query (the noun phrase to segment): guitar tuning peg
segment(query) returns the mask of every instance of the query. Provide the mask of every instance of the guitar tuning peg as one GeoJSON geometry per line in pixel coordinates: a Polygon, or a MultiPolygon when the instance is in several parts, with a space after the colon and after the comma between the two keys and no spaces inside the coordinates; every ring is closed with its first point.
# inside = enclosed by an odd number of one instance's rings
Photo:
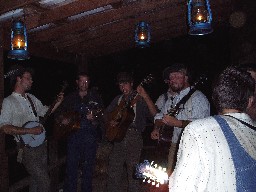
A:
{"type": "Polygon", "coordinates": [[[153,185],[157,184],[153,181],[152,184],[153,185]]]}
{"type": "Polygon", "coordinates": [[[152,181],[149,180],[146,182],[150,183],[152,181]]]}
{"type": "Polygon", "coordinates": [[[160,185],[161,184],[157,183],[156,187],[160,187],[160,185]]]}

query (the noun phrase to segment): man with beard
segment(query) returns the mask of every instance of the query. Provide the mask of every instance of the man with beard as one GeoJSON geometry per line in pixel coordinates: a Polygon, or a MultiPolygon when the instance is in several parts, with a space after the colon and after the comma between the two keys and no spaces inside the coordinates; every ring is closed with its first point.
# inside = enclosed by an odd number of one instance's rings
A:
{"type": "Polygon", "coordinates": [[[185,103],[180,106],[178,112],[175,117],[168,115],[169,111],[174,108],[181,99],[188,94],[192,87],[190,84],[191,77],[190,73],[188,69],[184,64],[180,63],[175,63],[169,67],[169,84],[172,90],[175,94],[173,98],[169,98],[162,109],[161,112],[156,114],[155,119],[155,125],[154,129],[151,134],[151,139],[159,139],[159,130],[161,127],[157,126],[165,124],[173,128],[174,129],[171,141],[168,158],[168,164],[167,171],[170,176],[173,170],[175,165],[176,159],[177,146],[183,129],[193,120],[206,117],[210,115],[210,105],[208,100],[204,94],[198,90],[193,93],[185,103]]]}
{"type": "MultiPolygon", "coordinates": [[[[117,118],[113,114],[117,113],[111,113],[121,108],[122,104],[128,102],[129,105],[127,107],[130,111],[127,110],[128,113],[132,113],[134,115],[125,115],[123,112],[124,117],[122,119],[128,116],[132,116],[130,124],[126,127],[122,124],[120,124],[120,129],[127,128],[127,131],[123,138],[117,140],[113,139],[113,148],[110,155],[109,160],[109,164],[107,190],[109,192],[117,192],[124,191],[122,180],[124,165],[126,165],[126,174],[128,178],[128,190],[124,190],[130,192],[139,192],[139,181],[133,178],[134,170],[135,166],[139,163],[141,152],[143,146],[142,133],[144,131],[146,124],[146,119],[151,117],[153,121],[153,117],[157,112],[154,104],[151,99],[142,86],[137,86],[137,91],[138,95],[134,97],[135,92],[133,89],[133,78],[130,73],[124,72],[120,72],[117,77],[117,82],[120,90],[122,94],[115,97],[111,103],[107,108],[105,114],[110,128],[117,126],[119,122],[117,118]]],[[[120,110],[121,113],[123,110],[120,110]]]]}
{"type": "Polygon", "coordinates": [[[67,96],[64,100],[62,104],[59,108],[56,114],[56,118],[57,124],[62,124],[64,129],[64,127],[70,127],[71,130],[73,126],[76,127],[76,131],[75,131],[68,136],[66,168],[66,176],[64,186],[64,192],[77,192],[78,187],[77,185],[78,175],[78,171],[81,167],[82,171],[82,176],[81,191],[86,192],[92,192],[92,182],[93,172],[96,160],[97,142],[98,137],[97,132],[97,127],[100,122],[100,117],[97,118],[97,114],[93,113],[98,110],[103,109],[103,104],[102,100],[97,92],[89,89],[89,85],[90,81],[88,74],[82,72],[77,75],[76,82],[77,86],[77,90],[67,96]]]}
{"type": "MultiPolygon", "coordinates": [[[[2,108],[0,118],[0,130],[7,134],[14,135],[17,142],[17,146],[20,146],[18,162],[22,162],[31,177],[30,189],[28,190],[31,192],[49,192],[50,188],[50,179],[48,174],[47,157],[47,146],[45,138],[45,131],[42,126],[43,125],[38,124],[33,128],[23,128],[23,124],[24,125],[29,122],[39,122],[39,117],[43,117],[48,111],[48,107],[43,105],[35,96],[26,92],[31,89],[33,81],[32,78],[32,70],[28,68],[24,68],[20,66],[16,66],[9,72],[11,88],[13,86],[13,90],[12,94],[5,98],[2,104],[2,108]]],[[[53,108],[50,112],[52,112],[59,106],[63,99],[63,93],[60,93],[53,108]]]]}

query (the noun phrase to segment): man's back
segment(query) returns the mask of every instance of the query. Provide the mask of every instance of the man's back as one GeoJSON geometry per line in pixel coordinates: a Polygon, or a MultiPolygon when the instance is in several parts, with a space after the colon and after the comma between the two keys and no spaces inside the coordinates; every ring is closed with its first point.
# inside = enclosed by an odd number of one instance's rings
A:
{"type": "MultiPolygon", "coordinates": [[[[170,191],[213,191],[211,192],[220,191],[236,191],[236,172],[233,159],[230,150],[229,146],[223,133],[217,121],[212,116],[207,118],[194,121],[187,126],[184,131],[184,137],[180,145],[181,149],[178,154],[178,159],[174,174],[171,176],[170,185],[170,191]],[[182,162],[186,162],[186,166],[180,163],[182,162]]],[[[242,124],[236,120],[229,117],[224,117],[240,143],[245,150],[252,158],[256,159],[256,155],[255,151],[256,145],[256,132],[242,124]]],[[[232,113],[231,115],[244,121],[252,125],[256,125],[246,113],[232,113]]]]}

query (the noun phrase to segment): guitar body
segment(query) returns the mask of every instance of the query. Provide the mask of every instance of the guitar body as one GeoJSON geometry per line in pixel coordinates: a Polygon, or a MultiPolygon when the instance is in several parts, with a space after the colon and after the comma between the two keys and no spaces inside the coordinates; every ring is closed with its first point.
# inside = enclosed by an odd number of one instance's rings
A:
{"type": "MultiPolygon", "coordinates": [[[[159,128],[159,139],[158,137],[159,142],[163,142],[163,143],[167,142],[171,142],[172,140],[172,139],[174,128],[173,126],[169,126],[165,124],[161,121],[156,121],[155,123],[155,127],[158,128],[159,128]]],[[[170,116],[174,116],[173,114],[170,116]]]]}
{"type": "Polygon", "coordinates": [[[135,114],[132,108],[123,106],[122,101],[110,115],[110,121],[109,120],[106,124],[106,138],[110,141],[115,141],[119,142],[122,141],[125,136],[129,126],[133,122],[135,114]],[[111,121],[113,121],[117,122],[117,124],[116,126],[112,126],[111,123],[111,121]]]}
{"type": "MultiPolygon", "coordinates": [[[[106,138],[110,141],[115,141],[119,142],[123,140],[129,127],[133,121],[135,116],[133,109],[133,107],[136,103],[137,101],[140,97],[136,91],[134,92],[133,92],[128,101],[124,101],[124,99],[121,99],[121,100],[117,107],[110,113],[109,117],[105,126],[106,128],[106,138]],[[117,124],[113,126],[112,124],[113,122],[117,123],[117,124]]],[[[149,83],[154,79],[152,75],[150,74],[139,84],[142,86],[149,83]]]]}
{"type": "Polygon", "coordinates": [[[162,125],[159,130],[159,141],[167,142],[171,142],[172,140],[173,133],[174,129],[174,127],[166,125],[162,125]]]}
{"type": "MultiPolygon", "coordinates": [[[[46,132],[44,128],[44,130],[41,134],[37,135],[29,134],[21,135],[21,137],[26,145],[30,146],[31,147],[37,147],[44,143],[46,136],[46,132]]],[[[37,126],[41,126],[43,125],[36,121],[30,121],[26,123],[22,126],[25,128],[33,128],[37,126]]]]}
{"type": "MultiPolygon", "coordinates": [[[[199,85],[204,82],[207,78],[203,76],[201,77],[199,77],[199,78],[194,84],[191,88],[189,92],[176,104],[174,108],[169,109],[167,112],[169,116],[171,116],[176,117],[179,112],[180,108],[180,107],[182,104],[184,105],[196,90],[198,85],[199,85]]],[[[158,125],[159,128],[160,126],[159,134],[160,134],[159,139],[159,141],[170,142],[171,142],[172,137],[174,128],[166,125],[161,125],[161,126],[158,125]]]]}
{"type": "Polygon", "coordinates": [[[54,126],[54,130],[53,135],[54,139],[59,140],[63,140],[67,138],[68,136],[77,131],[80,129],[80,124],[81,118],[79,113],[78,112],[70,111],[59,116],[58,119],[56,119],[54,126]],[[64,124],[61,122],[66,121],[66,123],[64,124]]]}

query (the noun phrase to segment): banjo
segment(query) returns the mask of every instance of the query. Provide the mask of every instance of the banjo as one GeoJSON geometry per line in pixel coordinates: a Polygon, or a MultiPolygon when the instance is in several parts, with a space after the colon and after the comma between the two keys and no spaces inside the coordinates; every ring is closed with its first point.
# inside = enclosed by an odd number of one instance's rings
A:
{"type": "MultiPolygon", "coordinates": [[[[42,133],[38,135],[30,134],[21,135],[21,137],[25,145],[27,145],[31,147],[37,147],[41,145],[45,141],[46,133],[45,129],[43,127],[43,132],[42,133]]],[[[36,121],[30,121],[26,122],[23,126],[25,128],[33,128],[39,126],[44,127],[43,126],[40,122],[36,121]]]]}
{"type": "MultiPolygon", "coordinates": [[[[46,132],[44,128],[42,133],[37,135],[31,134],[20,135],[22,142],[24,142],[24,144],[29,146],[32,147],[37,147],[41,145],[45,140],[46,136],[46,132]]],[[[51,105],[44,116],[39,118],[39,121],[29,121],[25,123],[22,127],[27,128],[33,128],[39,126],[43,127],[44,124],[48,118],[51,114],[51,112],[57,102],[57,98],[51,105]]],[[[64,92],[68,85],[65,81],[60,92],[64,92]]],[[[30,100],[31,106],[32,108],[35,114],[36,114],[35,108],[31,99],[28,97],[29,102],[30,100]]]]}

